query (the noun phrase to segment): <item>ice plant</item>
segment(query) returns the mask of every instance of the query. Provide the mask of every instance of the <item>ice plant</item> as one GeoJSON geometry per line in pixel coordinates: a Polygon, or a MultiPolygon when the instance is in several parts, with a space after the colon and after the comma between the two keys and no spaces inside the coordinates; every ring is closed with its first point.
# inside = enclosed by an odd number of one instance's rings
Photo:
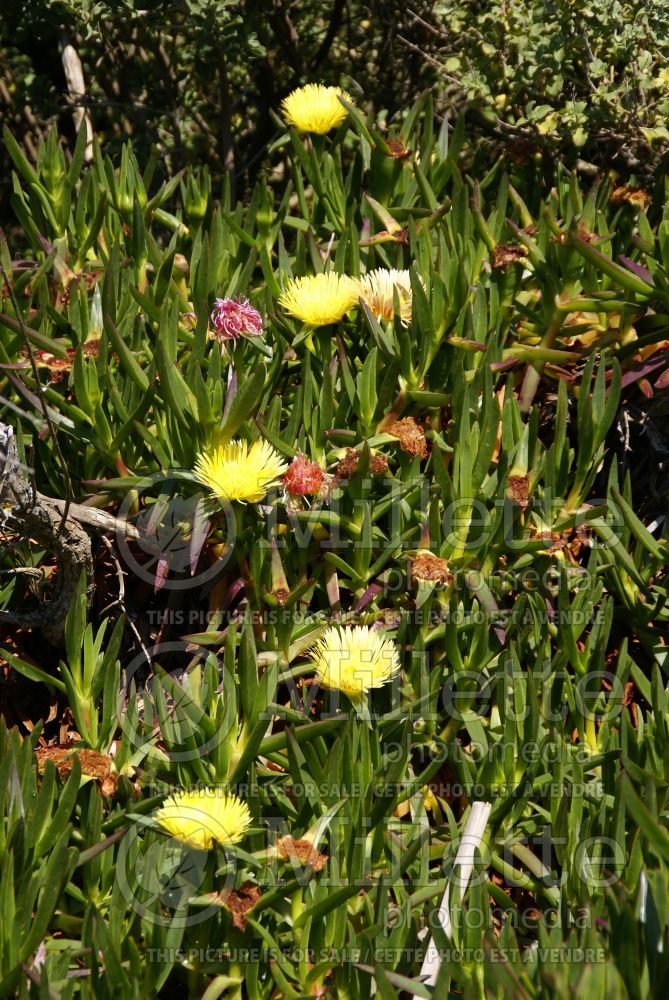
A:
{"type": "Polygon", "coordinates": [[[428,550],[420,549],[412,560],[411,571],[412,577],[417,580],[430,583],[434,583],[451,584],[453,577],[447,561],[438,557],[428,550]]]}
{"type": "Polygon", "coordinates": [[[241,841],[251,823],[251,816],[248,806],[237,797],[219,788],[207,788],[177,793],[166,800],[164,804],[155,814],[155,818],[163,829],[174,838],[199,850],[210,850],[215,842],[225,846],[233,845],[241,841]]]}
{"type": "Polygon", "coordinates": [[[409,454],[423,458],[427,457],[428,451],[425,433],[421,425],[412,417],[407,417],[400,420],[384,420],[380,428],[384,432],[398,440],[403,451],[409,454]]]}
{"type": "Polygon", "coordinates": [[[281,107],[285,120],[302,132],[308,132],[322,135],[339,126],[347,117],[346,109],[339,100],[339,95],[352,104],[350,95],[338,87],[326,86],[319,84],[308,84],[293,91],[283,101],[281,107]]]}
{"type": "Polygon", "coordinates": [[[287,465],[270,444],[264,440],[258,440],[249,447],[246,441],[232,441],[227,444],[214,447],[210,452],[202,451],[197,458],[193,474],[196,480],[206,486],[219,501],[260,502],[265,496],[269,488],[277,483],[279,477],[286,471],[287,465]]]}
{"type": "Polygon", "coordinates": [[[335,323],[341,320],[347,311],[357,303],[359,295],[354,280],[344,275],[331,272],[311,276],[299,277],[291,280],[279,299],[279,305],[292,315],[309,326],[316,327],[335,323]]]}
{"type": "Polygon", "coordinates": [[[327,475],[318,463],[312,461],[302,454],[298,454],[294,459],[283,478],[284,485],[287,492],[295,496],[316,496],[320,494],[327,483],[327,475]]]}
{"type": "Polygon", "coordinates": [[[400,671],[400,661],[398,652],[393,641],[366,626],[341,627],[331,626],[310,653],[318,678],[325,687],[340,691],[346,695],[358,711],[363,708],[368,691],[384,685],[400,671]]]}
{"type": "Polygon", "coordinates": [[[261,315],[249,302],[247,298],[242,297],[238,299],[228,298],[223,299],[217,298],[210,318],[213,329],[213,336],[222,342],[230,340],[237,341],[242,335],[253,336],[258,336],[262,333],[263,323],[261,315]]]}
{"type": "Polygon", "coordinates": [[[359,296],[368,307],[377,320],[392,320],[394,316],[394,289],[397,288],[399,299],[401,322],[406,326],[410,323],[412,311],[412,293],[409,270],[403,270],[379,268],[369,272],[356,282],[359,296]]]}

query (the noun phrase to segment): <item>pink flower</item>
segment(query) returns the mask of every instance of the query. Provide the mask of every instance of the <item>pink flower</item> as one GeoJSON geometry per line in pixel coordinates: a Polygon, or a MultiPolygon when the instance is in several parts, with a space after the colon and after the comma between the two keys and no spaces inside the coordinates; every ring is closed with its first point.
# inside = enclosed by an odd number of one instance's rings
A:
{"type": "Polygon", "coordinates": [[[211,316],[211,322],[214,328],[215,335],[220,341],[237,340],[243,335],[254,336],[261,335],[263,328],[263,321],[260,314],[249,302],[247,298],[241,297],[237,300],[230,298],[216,299],[211,316]]]}
{"type": "Polygon", "coordinates": [[[304,454],[298,454],[295,458],[283,477],[284,485],[287,492],[295,496],[315,496],[322,495],[328,484],[329,477],[317,463],[310,461],[304,454]]]}

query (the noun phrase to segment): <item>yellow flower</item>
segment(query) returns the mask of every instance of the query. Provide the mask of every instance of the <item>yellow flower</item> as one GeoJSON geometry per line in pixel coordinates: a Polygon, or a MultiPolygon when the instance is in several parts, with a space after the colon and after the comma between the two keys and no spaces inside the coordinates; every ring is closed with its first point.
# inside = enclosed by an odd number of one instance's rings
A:
{"type": "Polygon", "coordinates": [[[369,272],[357,281],[358,292],[359,296],[378,320],[392,320],[394,316],[394,288],[397,288],[400,306],[400,315],[403,326],[407,326],[411,322],[412,306],[412,293],[409,270],[404,270],[379,268],[369,272]]]}
{"type": "Polygon", "coordinates": [[[355,281],[349,277],[332,272],[292,279],[279,299],[279,305],[292,315],[310,326],[315,327],[331,324],[340,321],[346,312],[358,302],[359,294],[355,281]]]}
{"type": "Polygon", "coordinates": [[[203,452],[198,456],[193,474],[196,479],[210,490],[221,501],[259,502],[264,498],[269,487],[276,484],[278,477],[284,473],[288,466],[266,440],[258,440],[249,448],[246,441],[232,441],[225,445],[215,447],[210,454],[203,452]]]}
{"type": "Polygon", "coordinates": [[[248,806],[237,797],[219,788],[208,788],[191,791],[185,791],[171,796],[155,814],[155,818],[172,837],[197,849],[209,850],[215,842],[225,846],[235,844],[242,839],[251,823],[251,816],[248,806]]]}
{"type": "Polygon", "coordinates": [[[340,125],[347,118],[347,111],[337,98],[340,96],[350,103],[353,103],[349,94],[337,87],[324,86],[320,84],[309,84],[293,91],[282,103],[282,112],[287,122],[303,132],[309,132],[321,135],[340,125]]]}
{"type": "Polygon", "coordinates": [[[373,631],[367,626],[341,627],[334,626],[329,628],[310,654],[318,677],[325,687],[343,692],[356,707],[361,706],[369,690],[383,686],[400,670],[399,655],[393,641],[383,637],[379,631],[373,631]]]}

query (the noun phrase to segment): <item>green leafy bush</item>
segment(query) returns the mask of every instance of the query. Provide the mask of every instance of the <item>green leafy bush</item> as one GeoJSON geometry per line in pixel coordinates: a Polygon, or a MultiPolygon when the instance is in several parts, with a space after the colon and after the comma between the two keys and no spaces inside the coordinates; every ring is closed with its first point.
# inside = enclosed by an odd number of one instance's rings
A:
{"type": "Polygon", "coordinates": [[[275,189],[261,177],[247,200],[214,199],[207,170],[159,179],[127,143],[116,160],[97,148],[86,169],[83,132],[70,158],[52,131],[33,166],[7,130],[21,256],[0,245],[4,280],[0,330],[0,389],[2,422],[13,424],[37,492],[71,499],[70,515],[90,527],[95,567],[93,603],[82,578],[63,624],[65,655],[19,624],[24,610],[52,602],[59,582],[58,555],[6,525],[2,569],[21,572],[0,592],[7,673],[35,735],[0,754],[0,794],[15,873],[32,881],[17,905],[9,879],[0,899],[6,928],[20,908],[20,934],[3,936],[2,990],[23,995],[255,997],[350,996],[411,994],[483,996],[651,995],[667,978],[667,529],[635,510],[634,465],[614,452],[622,404],[638,387],[658,400],[665,390],[669,323],[669,216],[662,176],[651,198],[602,178],[585,190],[565,167],[545,194],[530,165],[499,162],[476,179],[461,172],[465,122],[436,128],[432,97],[425,95],[385,134],[374,117],[347,103],[347,120],[324,136],[303,136],[277,119],[276,154],[291,165],[288,180],[275,189]],[[351,712],[347,693],[318,686],[310,653],[332,624],[371,628],[392,642],[400,666],[363,712],[351,712]],[[259,500],[225,502],[193,475],[198,455],[213,456],[233,440],[269,445],[285,463],[317,464],[319,490],[266,484],[259,500]],[[238,794],[251,810],[244,840],[193,849],[166,833],[156,810],[170,794],[214,786],[238,794]],[[304,325],[281,304],[292,279],[335,273],[356,281],[378,268],[408,271],[383,308],[354,300],[335,323],[304,325]],[[454,887],[453,864],[473,802],[492,806],[466,895],[454,887]],[[246,299],[262,315],[263,333],[225,339],[211,317],[217,298],[246,299]],[[59,778],[53,764],[38,778],[38,735],[64,780],[46,861],[34,852],[33,814],[47,827],[59,778]],[[428,928],[443,956],[435,990],[419,981],[428,928]],[[451,884],[451,933],[435,919],[446,884],[451,884]],[[15,782],[35,802],[21,813],[15,782]]]}
{"type": "MultiPolygon", "coordinates": [[[[143,165],[151,154],[157,154],[156,168],[163,180],[189,164],[208,164],[218,193],[224,175],[241,192],[255,179],[278,132],[271,114],[289,90],[311,78],[342,85],[390,117],[408,108],[419,88],[431,81],[430,67],[398,39],[404,6],[385,0],[368,3],[302,2],[298,7],[284,0],[270,4],[256,0],[113,0],[16,0],[6,5],[0,25],[0,114],[31,157],[51,124],[57,121],[60,133],[74,139],[72,108],[88,109],[97,135],[115,157],[130,135],[143,165]],[[69,94],[61,59],[64,44],[71,43],[81,60],[86,93],[82,99],[69,94]]],[[[0,181],[9,176],[10,164],[5,157],[0,181]]],[[[411,38],[419,40],[425,31],[407,28],[411,38]]]]}
{"type": "Polygon", "coordinates": [[[482,111],[477,120],[486,132],[509,141],[529,142],[539,149],[574,161],[578,156],[605,169],[612,168],[625,175],[645,173],[666,149],[669,135],[665,124],[669,107],[669,74],[666,69],[669,52],[669,5],[665,2],[647,4],[620,0],[601,6],[585,0],[524,1],[492,0],[486,3],[446,2],[426,4],[419,8],[436,33],[426,52],[439,63],[444,86],[460,91],[482,111]]]}

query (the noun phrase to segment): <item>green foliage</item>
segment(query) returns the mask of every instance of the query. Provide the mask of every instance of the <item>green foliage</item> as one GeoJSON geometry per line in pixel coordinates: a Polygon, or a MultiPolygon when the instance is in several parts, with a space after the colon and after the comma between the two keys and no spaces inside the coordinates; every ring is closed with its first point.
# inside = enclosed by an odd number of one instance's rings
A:
{"type": "MultiPolygon", "coordinates": [[[[61,62],[62,47],[69,42],[81,58],[86,90],[83,102],[90,114],[97,134],[113,155],[119,155],[129,134],[142,163],[154,157],[154,168],[164,180],[190,164],[208,164],[217,194],[225,175],[241,190],[256,175],[277,132],[272,115],[283,96],[300,83],[315,78],[343,86],[391,116],[410,104],[418,81],[430,82],[430,69],[418,55],[407,51],[397,39],[397,17],[405,16],[402,4],[385,0],[348,4],[335,0],[328,5],[309,0],[296,7],[284,0],[268,4],[260,0],[97,0],[11,0],[0,22],[0,67],[5,84],[0,90],[0,112],[26,150],[35,150],[51,123],[58,122],[60,132],[73,137],[72,108],[76,103],[68,93],[61,62]]],[[[0,186],[10,162],[3,156],[0,186]]]]}
{"type": "MultiPolygon", "coordinates": [[[[335,134],[313,139],[280,127],[275,152],[290,164],[289,180],[275,188],[262,176],[246,200],[214,199],[206,170],[163,180],[126,145],[116,159],[99,149],[85,168],[81,142],[69,158],[52,131],[33,167],[6,132],[22,257],[0,244],[6,284],[0,315],[0,414],[15,426],[38,490],[63,496],[64,467],[39,399],[48,406],[75,497],[122,521],[97,554],[96,603],[88,608],[83,577],[66,619],[64,652],[41,649],[33,636],[15,629],[2,652],[14,681],[71,713],[73,767],[55,803],[56,767],[36,777],[32,738],[0,733],[0,792],[14,880],[2,881],[1,991],[25,996],[148,997],[169,989],[207,997],[366,996],[374,978],[379,994],[491,996],[659,995],[667,981],[668,788],[666,537],[635,505],[630,474],[613,450],[622,401],[637,385],[659,396],[666,385],[669,290],[666,191],[661,175],[649,206],[614,198],[606,177],[586,189],[562,166],[545,193],[529,168],[500,161],[477,179],[461,172],[465,122],[435,130],[433,99],[425,94],[382,136],[376,118],[358,109],[335,134]],[[271,490],[262,502],[217,509],[191,476],[197,454],[234,439],[268,442],[287,459],[303,453],[333,479],[320,497],[271,490]],[[402,655],[399,681],[374,694],[369,727],[314,685],[308,652],[332,620],[385,627],[402,655]],[[380,267],[410,270],[412,319],[385,319],[357,306],[336,326],[308,329],[277,305],[288,279],[332,269],[356,277],[380,267]],[[162,833],[152,813],[173,790],[217,783],[248,801],[253,825],[240,845],[188,852],[162,833]],[[419,982],[426,921],[433,927],[472,801],[493,805],[467,893],[451,892],[452,933],[433,931],[444,957],[435,991],[419,982]],[[247,296],[264,317],[263,335],[224,342],[209,333],[215,298],[247,296]],[[440,579],[416,571],[425,549],[442,561],[440,579]],[[93,751],[107,766],[107,786],[87,772],[93,751]]],[[[14,536],[2,556],[2,569],[47,570],[51,557],[27,538],[14,536]]],[[[22,573],[0,596],[10,614],[52,594],[22,573]]]]}
{"type": "Polygon", "coordinates": [[[620,0],[600,6],[586,0],[522,1],[494,0],[480,5],[455,1],[424,4],[424,14],[436,30],[436,38],[429,47],[430,54],[439,60],[445,85],[456,85],[483,110],[482,126],[491,131],[497,127],[511,140],[527,140],[573,161],[578,156],[624,173],[645,171],[656,156],[666,150],[669,136],[665,123],[669,106],[668,44],[669,4],[661,1],[649,5],[620,0]]]}
{"type": "Polygon", "coordinates": [[[0,777],[0,861],[3,873],[2,908],[2,928],[0,940],[0,996],[14,995],[27,962],[31,961],[52,922],[66,885],[73,874],[78,854],[76,848],[69,846],[72,827],[69,821],[77,799],[80,775],[78,764],[74,764],[66,785],[60,791],[56,787],[56,767],[49,761],[39,788],[35,772],[34,748],[38,731],[33,739],[21,742],[17,731],[7,731],[4,720],[0,720],[0,754],[2,773],[0,777]]]}

